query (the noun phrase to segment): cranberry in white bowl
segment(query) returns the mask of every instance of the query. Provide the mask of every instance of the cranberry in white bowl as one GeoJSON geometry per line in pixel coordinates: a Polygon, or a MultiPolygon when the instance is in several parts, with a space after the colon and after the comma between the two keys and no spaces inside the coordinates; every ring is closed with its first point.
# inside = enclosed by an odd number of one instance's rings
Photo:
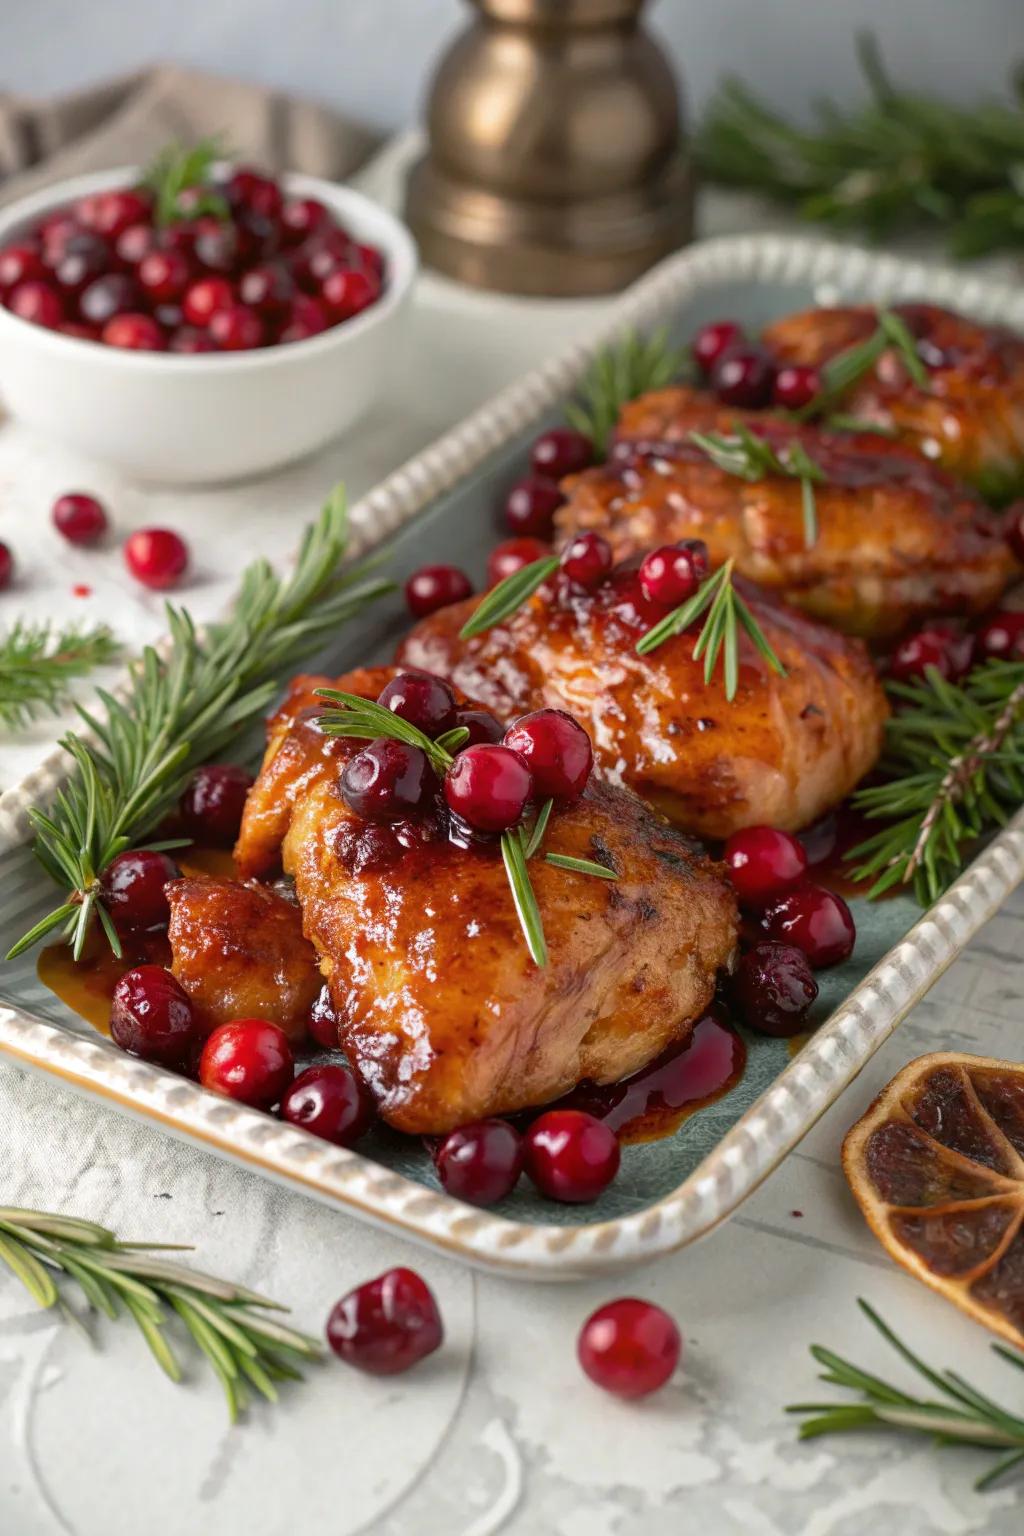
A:
{"type": "MultiPolygon", "coordinates": [[[[332,323],[322,331],[307,323],[308,295],[298,291],[291,325],[278,325],[272,295],[258,294],[259,274],[246,283],[246,297],[268,304],[266,326],[256,345],[234,346],[255,306],[238,296],[237,312],[208,326],[212,344],[188,345],[204,332],[190,322],[179,299],[161,300],[180,274],[150,261],[145,273],[151,288],[130,327],[161,333],[158,351],[123,341],[124,310],[113,329],[84,323],[73,301],[63,330],[55,328],[30,291],[14,303],[15,284],[6,287],[0,307],[0,396],[11,415],[51,440],[149,481],[183,484],[213,483],[265,473],[316,451],[350,428],[388,392],[407,331],[405,321],[418,261],[414,244],[402,223],[360,193],[318,178],[288,174],[277,178],[287,206],[322,204],[331,221],[374,256],[382,276],[371,303],[336,279],[331,285],[332,323]]],[[[64,181],[4,209],[0,217],[0,253],[20,246],[25,232],[38,229],[41,221],[96,194],[138,186],[140,170],[126,168],[64,181]]],[[[145,230],[134,228],[123,236],[145,244],[145,230]]],[[[238,292],[244,273],[227,274],[238,292]]],[[[286,231],[282,243],[301,238],[301,231],[286,231]]],[[[204,268],[192,277],[218,277],[204,268]]],[[[23,288],[39,277],[27,272],[23,288]]]]}

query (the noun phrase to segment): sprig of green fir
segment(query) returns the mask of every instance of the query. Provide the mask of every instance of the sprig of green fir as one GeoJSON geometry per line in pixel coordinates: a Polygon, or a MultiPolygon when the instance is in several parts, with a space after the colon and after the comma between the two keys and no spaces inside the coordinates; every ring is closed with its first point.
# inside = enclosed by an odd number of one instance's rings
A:
{"type": "Polygon", "coordinates": [[[685,632],[703,613],[708,614],[693,649],[694,660],[704,656],[704,679],[710,684],[720,656],[724,659],[724,682],[726,699],[731,702],[737,692],[739,671],[739,635],[741,630],[746,632],[759,652],[780,676],[786,676],[785,668],[768,641],[750,608],[735,588],[733,581],[734,560],[730,559],[703,582],[694,596],[671,612],[647,631],[635,646],[639,655],[649,654],[671,638],[685,632]]]}
{"type": "MultiPolygon", "coordinates": [[[[121,955],[120,939],[99,898],[100,878],[112,859],[127,848],[141,846],[174,807],[195,767],[236,745],[241,734],[261,720],[279,688],[280,673],[316,653],[351,619],[395,584],[372,575],[369,565],[340,569],[347,540],[347,512],[343,487],[336,489],[317,521],[305,530],[293,572],[283,579],[261,558],[246,568],[230,617],[199,634],[186,610],[167,606],[170,641],[165,653],[148,646],[133,668],[123,697],[99,689],[103,717],[77,706],[92,734],[90,740],[72,732],[61,743],[74,759],[72,774],[49,811],[31,810],[37,857],[68,896],[13,947],[7,958],[17,955],[58,927],[79,958],[94,921],[98,919],[114,954],[121,955]]],[[[166,848],[177,843],[148,841],[145,846],[166,848]]]]}
{"type": "Polygon", "coordinates": [[[898,706],[888,721],[881,765],[885,782],[858,790],[853,801],[869,818],[886,823],[878,832],[850,851],[854,879],[873,882],[868,895],[873,898],[898,885],[909,886],[923,906],[934,902],[963,868],[980,836],[1011,819],[1024,797],[1024,663],[993,659],[973,669],[959,684],[945,680],[936,668],[928,667],[924,678],[907,683],[891,682],[888,687],[898,706]]]}
{"type": "Polygon", "coordinates": [[[610,440],[622,409],[627,403],[648,392],[663,388],[680,378],[693,376],[693,365],[689,349],[671,346],[666,329],[660,329],[646,338],[632,331],[596,356],[581,380],[577,400],[566,407],[565,416],[571,425],[592,440],[598,460],[606,457],[610,440]]]}
{"type": "Polygon", "coordinates": [[[125,1314],[135,1322],[161,1369],[174,1383],[182,1380],[181,1366],[166,1332],[172,1315],[177,1317],[222,1384],[233,1423],[246,1407],[252,1390],[276,1403],[279,1382],[301,1379],[300,1365],[322,1356],[318,1341],[284,1325],[276,1315],[288,1309],[248,1289],[172,1262],[161,1255],[181,1245],[123,1242],[104,1226],[77,1218],[16,1208],[0,1208],[0,1258],[42,1308],[59,1308],[67,1319],[82,1324],[82,1318],[65,1300],[69,1286],[76,1286],[89,1306],[114,1321],[125,1314]]]}
{"type": "Polygon", "coordinates": [[[811,548],[816,543],[819,533],[814,485],[827,482],[827,475],[809,455],[801,442],[795,439],[777,450],[767,441],[753,433],[743,422],[736,422],[729,434],[690,431],[689,438],[720,470],[754,484],[772,474],[797,479],[800,483],[805,548],[811,548]]]}
{"type": "Polygon", "coordinates": [[[73,625],[30,624],[19,621],[0,640],[0,724],[10,729],[22,728],[43,711],[56,712],[68,701],[70,683],[115,658],[119,648],[110,629],[105,624],[83,628],[73,625]]]}
{"type": "Polygon", "coordinates": [[[210,182],[213,164],[224,157],[225,151],[220,139],[211,137],[189,146],[173,140],[160,150],[144,171],[141,183],[154,194],[154,221],[161,228],[180,219],[194,219],[205,214],[226,220],[230,212],[226,199],[210,182]],[[186,190],[192,194],[187,207],[182,206],[181,197],[186,190]]]}
{"type": "MultiPolygon", "coordinates": [[[[909,1394],[822,1346],[811,1345],[810,1355],[825,1368],[820,1380],[859,1393],[860,1403],[814,1402],[790,1405],[786,1412],[801,1416],[800,1439],[874,1429],[887,1429],[928,1435],[937,1446],[959,1445],[1005,1453],[974,1483],[977,1491],[985,1491],[1009,1473],[1024,1466],[1024,1417],[1004,1408],[952,1370],[936,1371],[916,1355],[862,1298],[857,1305],[885,1340],[941,1397],[923,1398],[909,1394]]],[[[1024,1355],[1001,1344],[993,1345],[995,1353],[1012,1366],[1024,1371],[1024,1355]]]]}
{"type": "MultiPolygon", "coordinates": [[[[470,736],[467,728],[456,728],[435,740],[382,705],[343,691],[319,688],[316,696],[336,706],[317,717],[318,726],[329,736],[370,740],[392,738],[421,749],[440,780],[454,763],[454,755],[470,736]]],[[[503,862],[517,915],[532,959],[539,968],[547,965],[548,953],[542,919],[527,865],[540,852],[554,803],[549,799],[539,810],[530,827],[522,824],[501,834],[500,846],[503,862]]],[[[565,870],[607,880],[617,880],[616,871],[596,862],[548,852],[543,854],[544,861],[565,870]]]]}

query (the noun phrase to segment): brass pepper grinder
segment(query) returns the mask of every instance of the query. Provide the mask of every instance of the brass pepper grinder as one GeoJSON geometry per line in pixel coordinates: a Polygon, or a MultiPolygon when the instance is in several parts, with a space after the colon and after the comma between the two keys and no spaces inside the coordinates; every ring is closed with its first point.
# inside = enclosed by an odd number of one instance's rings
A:
{"type": "Polygon", "coordinates": [[[535,295],[594,295],[619,289],[690,238],[692,230],[692,177],[682,134],[679,96],[669,63],[639,23],[645,0],[470,0],[479,13],[441,61],[431,84],[427,109],[429,149],[409,173],[406,215],[427,264],[478,287],[535,295]]]}

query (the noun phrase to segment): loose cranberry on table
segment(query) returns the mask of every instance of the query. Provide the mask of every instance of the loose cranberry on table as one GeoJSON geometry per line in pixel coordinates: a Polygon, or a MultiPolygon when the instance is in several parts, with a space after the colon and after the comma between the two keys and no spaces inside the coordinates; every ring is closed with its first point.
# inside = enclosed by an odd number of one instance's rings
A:
{"type": "Polygon", "coordinates": [[[199,1079],[205,1088],[255,1108],[269,1109],[282,1098],[293,1078],[294,1064],[291,1050],[286,1034],[276,1024],[260,1019],[243,1019],[218,1025],[208,1037],[203,1047],[199,1065],[199,1079]]]}
{"type": "Polygon", "coordinates": [[[0,542],[0,591],[10,584],[14,566],[13,557],[9,548],[5,543],[0,542]]]}
{"type": "Polygon", "coordinates": [[[701,328],[695,336],[693,344],[693,352],[697,365],[705,374],[709,373],[725,352],[742,344],[745,339],[742,328],[734,321],[720,321],[708,324],[701,328]]]}
{"type": "Polygon", "coordinates": [[[666,608],[674,608],[685,602],[697,592],[709,569],[707,546],[700,540],[685,540],[673,545],[662,546],[648,553],[639,567],[639,581],[645,596],[652,602],[666,608]]]}
{"type": "Polygon", "coordinates": [[[906,682],[925,677],[929,667],[935,667],[942,677],[955,682],[969,671],[972,665],[976,642],[973,636],[958,629],[954,624],[936,621],[907,637],[897,645],[889,661],[889,675],[896,680],[906,682]]]}
{"type": "Polygon", "coordinates": [[[505,733],[502,743],[525,761],[532,779],[533,791],[537,797],[570,801],[578,798],[586,787],[593,765],[592,746],[588,732],[566,712],[555,709],[542,709],[521,717],[505,733]]]}
{"type": "Polygon", "coordinates": [[[536,439],[531,450],[531,466],[535,474],[556,481],[587,468],[594,462],[594,446],[592,440],[582,433],[571,428],[553,428],[536,439]]]}
{"type": "Polygon", "coordinates": [[[762,915],[761,926],[769,939],[785,945],[793,945],[803,951],[812,967],[819,969],[839,964],[848,959],[855,945],[856,930],[849,908],[841,896],[828,889],[808,882],[797,886],[774,901],[762,915]]]}
{"type": "Polygon", "coordinates": [[[787,410],[799,410],[810,404],[818,394],[821,388],[821,378],[816,368],[805,365],[787,365],[780,368],[774,380],[773,393],[773,400],[775,404],[787,410]]]}
{"type": "Polygon", "coordinates": [[[52,520],[58,532],[70,543],[83,546],[93,545],[103,537],[108,525],[107,515],[101,502],[93,496],[79,492],[68,492],[57,498],[52,507],[52,520]]]}
{"type": "Polygon", "coordinates": [[[492,587],[527,566],[551,554],[550,547],[539,539],[527,536],[507,540],[495,547],[488,556],[487,567],[487,586],[492,587]]]}
{"type": "Polygon", "coordinates": [[[563,503],[564,499],[558,486],[553,480],[540,476],[529,476],[518,481],[509,490],[504,505],[504,519],[512,534],[548,538],[552,535],[554,514],[563,503]]]}
{"type": "Polygon", "coordinates": [[[458,568],[450,565],[433,565],[422,567],[409,578],[405,586],[405,599],[410,612],[416,618],[426,617],[442,608],[464,600],[472,595],[472,585],[465,573],[458,568]]]}
{"type": "Polygon", "coordinates": [[[524,1159],[522,1136],[507,1121],[495,1118],[479,1121],[457,1129],[445,1137],[435,1156],[435,1163],[440,1181],[447,1193],[468,1203],[484,1207],[496,1203],[511,1193],[521,1175],[524,1159]]]}
{"type": "Polygon", "coordinates": [[[413,814],[424,805],[434,784],[434,776],[424,752],[417,747],[392,738],[380,738],[371,742],[349,760],[342,773],[340,783],[342,797],[355,815],[370,821],[395,821],[413,814]]]}
{"type": "Polygon", "coordinates": [[[520,819],[534,789],[531,773],[524,759],[506,745],[484,745],[467,747],[456,756],[445,777],[444,794],[449,808],[475,830],[496,833],[512,828],[520,819]]]}
{"type": "Polygon", "coordinates": [[[579,534],[566,545],[561,554],[561,568],[572,582],[588,590],[597,587],[607,576],[611,570],[613,562],[612,549],[606,539],[596,532],[589,530],[579,534]]]}
{"type": "Polygon", "coordinates": [[[722,403],[741,408],[758,408],[766,405],[771,398],[775,375],[775,369],[770,359],[761,350],[751,347],[743,347],[726,351],[714,366],[711,377],[712,386],[722,403]]]}
{"type": "Polygon", "coordinates": [[[162,329],[154,318],[142,312],[116,313],[103,327],[101,339],[104,344],[126,350],[153,351],[165,351],[166,341],[162,329]]]}
{"type": "Polygon", "coordinates": [[[336,1145],[350,1146],[369,1129],[375,1117],[375,1108],[371,1096],[350,1069],[339,1064],[318,1064],[308,1068],[297,1076],[282,1098],[280,1112],[284,1120],[336,1145]]]}
{"type": "Polygon", "coordinates": [[[461,708],[456,711],[455,728],[464,727],[470,732],[462,750],[474,745],[500,743],[504,734],[504,726],[489,712],[481,709],[469,708],[461,708]]]}
{"type": "Polygon", "coordinates": [[[100,884],[101,900],[119,932],[139,932],[167,926],[171,914],[165,891],[167,884],[179,877],[180,871],[166,853],[154,850],[140,849],[125,851],[114,858],[103,873],[100,884]]]}
{"type": "Polygon", "coordinates": [[[443,1327],[436,1301],[428,1286],[416,1272],[406,1268],[395,1268],[347,1293],[333,1308],[326,1326],[327,1341],[335,1354],[348,1364],[372,1375],[387,1376],[402,1373],[439,1348],[443,1341],[443,1327]]]}
{"type": "Polygon", "coordinates": [[[442,679],[426,672],[403,672],[388,682],[378,696],[377,703],[433,739],[451,729],[456,724],[456,699],[451,687],[442,679]]]}
{"type": "Polygon", "coordinates": [[[200,842],[216,847],[231,847],[237,839],[247,796],[254,782],[252,775],[238,764],[204,764],[194,771],[182,796],[179,808],[184,828],[188,835],[200,842]]]}
{"type": "Polygon", "coordinates": [[[187,1062],[202,1033],[191,1002],[176,978],[163,967],[146,964],[128,971],[118,980],[112,996],[110,1030],[114,1043],[130,1054],[165,1065],[181,1067],[187,1062]]]}
{"type": "Polygon", "coordinates": [[[804,847],[793,834],[767,826],[754,826],[732,834],[726,842],[724,856],[733,886],[741,903],[754,908],[761,907],[773,897],[797,884],[805,874],[808,860],[804,847]]]}
{"type": "Polygon", "coordinates": [[[547,1111],[532,1123],[525,1136],[525,1170],[539,1191],[547,1197],[566,1203],[588,1203],[597,1199],[616,1177],[620,1161],[620,1148],[615,1134],[601,1121],[583,1111],[563,1109],[547,1111]]]}
{"type": "Polygon", "coordinates": [[[179,535],[171,530],[159,528],[138,529],[128,537],[124,546],[124,556],[127,567],[133,576],[144,585],[156,590],[168,589],[176,583],[188,566],[188,549],[179,535]]]}
{"type": "Polygon", "coordinates": [[[808,959],[801,949],[789,944],[766,942],[755,946],[741,957],[731,981],[732,1000],[744,1023],[756,1031],[775,1037],[791,1037],[803,1028],[807,1012],[818,995],[818,986],[813,976],[808,959]]]}
{"type": "Polygon", "coordinates": [[[1007,610],[993,615],[978,630],[976,640],[979,655],[981,659],[1019,660],[1024,658],[1024,611],[1007,610]]]}
{"type": "Polygon", "coordinates": [[[672,1317],[659,1306],[636,1298],[620,1298],[601,1307],[588,1318],[580,1332],[577,1345],[577,1354],[582,1369],[595,1384],[611,1394],[628,1399],[644,1397],[658,1390],[672,1377],[679,1363],[682,1347],[681,1335],[672,1317]]]}
{"type": "Polygon", "coordinates": [[[20,318],[49,329],[56,328],[64,318],[64,307],[59,294],[53,286],[43,281],[29,280],[21,283],[10,292],[5,302],[9,310],[20,318]]]}

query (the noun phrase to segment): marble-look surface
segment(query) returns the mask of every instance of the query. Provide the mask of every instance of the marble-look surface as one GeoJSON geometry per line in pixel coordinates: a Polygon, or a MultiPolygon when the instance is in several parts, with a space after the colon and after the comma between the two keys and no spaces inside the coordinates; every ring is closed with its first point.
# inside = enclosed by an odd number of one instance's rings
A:
{"type": "MultiPolygon", "coordinates": [[[[164,1380],[132,1327],[96,1324],[94,1350],[0,1273],[0,1531],[5,1536],[236,1536],[278,1536],[307,1529],[345,1536],[674,1536],[694,1528],[713,1536],[889,1536],[1018,1536],[1024,1486],[975,1496],[970,1483],[986,1463],[981,1456],[881,1434],[799,1446],[784,1404],[821,1395],[806,1345],[816,1339],[899,1381],[907,1376],[856,1310],[863,1294],[927,1356],[1020,1407],[1020,1379],[991,1355],[985,1333],[891,1266],[861,1221],[837,1165],[841,1136],[881,1086],[911,1057],[941,1047],[1020,1057],[1024,895],[1018,895],[957,962],[841,1100],[735,1218],[700,1244],[620,1281],[537,1289],[472,1274],[4,1064],[0,1072],[0,1202],[68,1210],[113,1224],[122,1236],[198,1243],[196,1262],[291,1304],[297,1325],[319,1333],[332,1302],[353,1284],[397,1263],[413,1263],[435,1288],[447,1325],[446,1347],[409,1377],[369,1380],[333,1362],[318,1369],[275,1410],[260,1405],[241,1428],[229,1429],[217,1382],[193,1359],[183,1388],[164,1380]],[[573,1358],[577,1328],[595,1305],[625,1292],[651,1297],[674,1312],[687,1341],[682,1371],[662,1394],[645,1404],[620,1405],[586,1382],[573,1358]]],[[[599,305],[528,305],[461,295],[429,279],[417,312],[411,358],[431,358],[432,390],[413,366],[393,411],[323,458],[261,485],[199,495],[145,492],[70,462],[6,425],[0,431],[0,535],[28,550],[19,605],[55,603],[44,587],[56,548],[42,520],[50,495],[79,479],[109,496],[120,526],[165,519],[194,533],[200,579],[182,594],[192,607],[215,612],[238,570],[241,526],[249,553],[284,551],[330,481],[344,473],[357,493],[493,389],[585,326],[599,305]]],[[[112,554],[93,565],[98,605],[134,641],[160,628],[159,602],[130,589],[112,554]]],[[[13,753],[2,744],[0,779],[17,771],[13,753]]],[[[30,752],[52,737],[44,726],[30,752]]]]}

